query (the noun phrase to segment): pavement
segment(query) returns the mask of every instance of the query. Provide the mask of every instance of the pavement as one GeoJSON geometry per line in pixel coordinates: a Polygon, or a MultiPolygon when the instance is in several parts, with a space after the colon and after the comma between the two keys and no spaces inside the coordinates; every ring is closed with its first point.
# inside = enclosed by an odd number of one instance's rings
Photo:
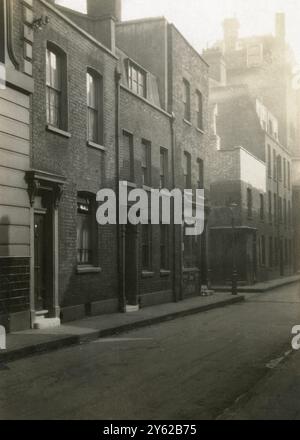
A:
{"type": "MultiPolygon", "coordinates": [[[[251,285],[239,286],[238,289],[240,293],[263,293],[275,289],[279,287],[286,286],[296,283],[300,281],[300,275],[292,275],[294,276],[283,277],[276,279],[268,281],[256,283],[255,285],[251,285]]],[[[231,291],[231,285],[224,285],[222,286],[213,286],[212,288],[216,291],[227,292],[231,291]]]]}
{"type": "Polygon", "coordinates": [[[123,333],[132,330],[189,315],[196,314],[217,308],[235,304],[244,300],[244,296],[240,295],[232,296],[227,293],[217,293],[211,296],[190,298],[181,302],[159,305],[142,309],[138,312],[123,314],[125,313],[119,313],[88,318],[72,322],[68,325],[64,324],[57,328],[38,330],[27,330],[8,334],[6,340],[6,350],[0,350],[0,362],[7,362],[16,360],[25,357],[44,352],[60,349],[64,347],[81,344],[101,338],[123,333]]]}
{"type": "Polygon", "coordinates": [[[74,321],[68,325],[64,324],[58,328],[43,330],[29,330],[7,334],[7,350],[0,350],[0,362],[7,362],[47,351],[50,351],[73,345],[80,344],[100,338],[106,337],[166,321],[193,314],[199,313],[233,304],[244,300],[250,294],[267,292],[280,287],[294,284],[300,281],[300,275],[296,275],[256,284],[255,286],[239,286],[239,295],[234,297],[227,293],[231,291],[229,286],[218,287],[214,288],[216,292],[213,296],[192,298],[181,302],[159,305],[143,309],[138,312],[125,314],[121,313],[109,315],[100,316],[74,321]]]}
{"type": "Polygon", "coordinates": [[[227,307],[219,307],[209,311],[185,316],[81,344],[17,360],[0,366],[0,419],[19,420],[206,420],[249,418],[298,418],[300,409],[299,392],[299,352],[291,353],[292,327],[300,323],[300,283],[278,288],[269,292],[248,294],[246,300],[227,307]]]}

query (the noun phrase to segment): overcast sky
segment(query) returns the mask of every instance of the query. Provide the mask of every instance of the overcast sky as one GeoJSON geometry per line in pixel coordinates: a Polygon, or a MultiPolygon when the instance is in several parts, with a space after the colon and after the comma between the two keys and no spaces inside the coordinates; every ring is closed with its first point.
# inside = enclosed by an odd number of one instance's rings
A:
{"type": "MultiPolygon", "coordinates": [[[[240,32],[241,36],[247,36],[253,34],[265,34],[274,32],[275,12],[285,12],[287,23],[287,39],[294,49],[298,61],[300,64],[300,0],[180,0],[123,0],[123,20],[152,16],[159,16],[164,15],[167,19],[175,24],[178,28],[199,51],[216,40],[221,38],[222,34],[221,23],[225,17],[236,16],[240,22],[241,26],[240,32]]],[[[72,8],[84,10],[85,6],[85,0],[58,0],[58,2],[72,8]]]]}

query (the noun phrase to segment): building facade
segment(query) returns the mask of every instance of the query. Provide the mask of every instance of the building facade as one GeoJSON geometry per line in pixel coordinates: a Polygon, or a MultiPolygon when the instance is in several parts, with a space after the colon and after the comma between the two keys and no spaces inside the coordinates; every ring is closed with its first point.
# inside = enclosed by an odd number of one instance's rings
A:
{"type": "Polygon", "coordinates": [[[30,326],[30,206],[25,179],[26,172],[30,169],[31,135],[31,98],[34,86],[31,74],[32,65],[30,56],[32,47],[27,25],[32,15],[32,2],[28,0],[22,3],[0,0],[0,7],[0,324],[13,331],[30,326]],[[16,33],[12,23],[16,17],[18,21],[18,29],[16,33]],[[21,37],[21,33],[29,38],[27,42],[21,37]]]}
{"type": "MultiPolygon", "coordinates": [[[[176,29],[164,19],[145,20],[138,22],[121,22],[121,1],[87,1],[87,15],[56,5],[54,1],[36,0],[24,2],[13,0],[9,3],[9,13],[3,9],[2,17],[8,17],[4,41],[12,43],[1,50],[3,62],[9,63],[13,53],[18,66],[7,67],[7,86],[0,94],[5,103],[17,99],[11,114],[3,114],[6,128],[1,141],[1,164],[6,176],[1,184],[1,244],[1,324],[11,318],[16,307],[16,325],[6,329],[40,327],[106,313],[124,312],[155,304],[179,300],[200,294],[207,277],[205,233],[201,239],[184,239],[184,225],[101,226],[96,222],[97,192],[104,188],[112,189],[119,199],[119,181],[126,181],[128,189],[144,188],[150,196],[153,189],[166,188],[195,189],[205,187],[204,152],[209,143],[208,122],[208,65],[176,29]],[[10,86],[19,74],[24,80],[24,92],[18,84],[11,93],[10,86]],[[16,302],[10,289],[16,279],[16,302]],[[24,294],[17,296],[18,288],[24,288],[24,294]],[[149,45],[149,34],[157,44],[149,45]],[[15,119],[14,113],[20,117],[17,129],[15,119]],[[14,278],[11,265],[18,275],[14,278]],[[23,22],[22,36],[18,33],[23,22]]],[[[9,112],[9,105],[3,105],[0,111],[9,112]]]]}
{"type": "Polygon", "coordinates": [[[289,63],[284,31],[284,17],[279,14],[276,18],[276,35],[241,39],[238,35],[239,24],[236,19],[229,19],[224,21],[224,40],[204,52],[204,56],[210,65],[211,85],[210,99],[212,120],[211,127],[211,147],[209,160],[211,164],[211,200],[217,211],[222,205],[225,217],[219,214],[212,215],[211,244],[215,242],[218,249],[211,248],[211,261],[213,277],[218,284],[230,281],[232,274],[232,259],[233,247],[228,243],[233,241],[232,230],[230,237],[219,250],[217,241],[224,222],[231,223],[232,211],[228,208],[233,202],[236,206],[234,210],[236,229],[236,243],[244,249],[236,249],[236,256],[239,282],[248,284],[289,275],[294,272],[294,255],[293,240],[294,236],[292,182],[294,153],[297,148],[296,129],[296,104],[293,99],[292,86],[292,71],[289,63]],[[213,269],[220,267],[220,257],[225,261],[224,254],[231,255],[228,265],[219,271],[213,269]],[[213,171],[215,158],[224,170],[220,173],[213,171]],[[240,228],[244,229],[244,239],[240,238],[240,228]],[[257,170],[261,170],[261,176],[257,175],[257,170]],[[241,156],[241,149],[245,150],[241,156]]]}

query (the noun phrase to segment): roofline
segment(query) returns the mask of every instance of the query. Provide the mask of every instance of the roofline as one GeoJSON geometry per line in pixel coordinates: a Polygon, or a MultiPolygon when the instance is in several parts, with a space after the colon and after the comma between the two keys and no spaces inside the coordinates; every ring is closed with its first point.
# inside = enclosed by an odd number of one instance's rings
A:
{"type": "Polygon", "coordinates": [[[195,53],[208,68],[210,67],[210,66],[202,56],[196,49],[179,30],[173,23],[169,23],[169,26],[176,30],[176,31],[182,38],[186,43],[195,53]]]}
{"type": "Polygon", "coordinates": [[[134,24],[138,24],[156,22],[163,21],[169,26],[175,29],[176,31],[186,43],[196,54],[207,67],[209,67],[209,65],[203,57],[187,39],[179,30],[173,23],[169,23],[165,16],[159,16],[157,17],[153,17],[130,20],[116,23],[116,26],[120,27],[134,24]]]}
{"type": "MultiPolygon", "coordinates": [[[[43,4],[46,7],[55,13],[63,20],[67,23],[74,29],[93,43],[97,46],[102,50],[115,59],[118,60],[118,57],[110,50],[90,34],[83,29],[75,23],[59,10],[60,8],[61,7],[58,8],[54,5],[45,0],[39,0],[39,2],[43,4]]],[[[72,13],[75,11],[71,10],[69,11],[72,13]]],[[[85,16],[85,14],[78,14],[85,16]]],[[[69,8],[65,8],[63,9],[67,9],[69,8]]]]}
{"type": "Polygon", "coordinates": [[[145,22],[149,22],[162,21],[167,22],[167,19],[163,16],[159,16],[155,17],[146,17],[144,18],[127,20],[119,22],[116,23],[116,26],[124,26],[134,24],[139,24],[145,22]]]}
{"type": "Polygon", "coordinates": [[[231,147],[224,149],[220,148],[222,149],[218,150],[219,154],[220,152],[224,153],[241,151],[241,150],[245,152],[263,165],[266,166],[266,162],[259,158],[253,153],[251,152],[246,148],[241,145],[240,146],[236,145],[238,146],[231,147]]]}

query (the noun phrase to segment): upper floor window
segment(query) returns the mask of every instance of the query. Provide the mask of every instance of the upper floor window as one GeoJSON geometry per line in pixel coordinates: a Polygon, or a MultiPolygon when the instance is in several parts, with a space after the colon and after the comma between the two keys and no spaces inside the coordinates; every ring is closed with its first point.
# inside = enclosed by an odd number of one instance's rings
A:
{"type": "Polygon", "coordinates": [[[47,117],[47,122],[48,124],[60,129],[67,129],[67,115],[66,92],[66,71],[65,73],[66,61],[65,54],[58,48],[53,46],[52,44],[48,44],[46,55],[46,95],[47,117]]]}
{"type": "Polygon", "coordinates": [[[247,63],[248,67],[253,67],[261,65],[263,60],[263,48],[261,44],[252,44],[247,47],[247,63]]]}
{"type": "Polygon", "coordinates": [[[273,124],[272,120],[269,120],[268,125],[268,132],[272,137],[274,134],[273,124]]]}
{"type": "Polygon", "coordinates": [[[190,84],[185,78],[183,81],[183,94],[184,112],[184,119],[188,121],[192,120],[191,119],[191,107],[190,88],[190,84]]]}
{"type": "Polygon", "coordinates": [[[277,159],[277,176],[279,181],[282,181],[282,160],[281,156],[278,156],[277,159]]]}
{"type": "Polygon", "coordinates": [[[271,225],[272,222],[272,195],[271,191],[268,192],[268,196],[269,212],[269,221],[271,225]]]}
{"type": "Polygon", "coordinates": [[[160,188],[166,188],[167,186],[168,165],[168,153],[166,149],[162,148],[160,150],[160,188]]]}
{"type": "Polygon", "coordinates": [[[286,165],[287,163],[285,157],[283,160],[283,177],[284,187],[286,187],[287,179],[287,167],[286,169],[287,165],[286,165]]]}
{"type": "Polygon", "coordinates": [[[204,187],[204,163],[202,159],[198,159],[197,163],[198,167],[198,176],[197,185],[198,189],[203,189],[204,187]]]}
{"type": "Polygon", "coordinates": [[[121,176],[121,178],[130,182],[134,182],[134,145],[133,136],[132,134],[125,131],[123,131],[122,142],[122,147],[121,162],[120,164],[121,168],[120,172],[121,176]]]}
{"type": "Polygon", "coordinates": [[[187,152],[185,152],[184,155],[184,188],[187,189],[191,189],[191,155],[187,152]]]}
{"type": "Polygon", "coordinates": [[[271,151],[271,147],[268,143],[267,150],[268,159],[267,157],[268,163],[268,175],[271,179],[272,175],[272,160],[271,151]]]}
{"type": "Polygon", "coordinates": [[[277,151],[273,150],[273,178],[275,182],[277,179],[277,157],[276,152],[277,151]]]}
{"type": "Polygon", "coordinates": [[[262,194],[260,194],[260,219],[263,220],[264,220],[265,215],[264,202],[264,195],[262,194]]]}
{"type": "Polygon", "coordinates": [[[199,91],[196,92],[197,107],[196,112],[197,110],[197,127],[201,130],[203,130],[204,126],[203,125],[203,96],[201,92],[199,91]]]}
{"type": "Polygon", "coordinates": [[[278,195],[274,194],[274,221],[276,225],[278,222],[278,211],[277,196],[278,195]]]}
{"type": "Polygon", "coordinates": [[[101,76],[92,71],[88,71],[86,75],[87,89],[87,115],[88,141],[91,141],[95,143],[103,143],[103,138],[102,119],[101,115],[102,105],[102,80],[101,76]]]}
{"type": "Polygon", "coordinates": [[[128,76],[129,88],[135,93],[145,98],[147,97],[147,75],[145,71],[140,67],[134,63],[130,60],[129,59],[128,66],[128,76]]]}
{"type": "Polygon", "coordinates": [[[252,218],[253,202],[252,194],[252,190],[249,188],[247,190],[247,208],[248,218],[252,218]]]}
{"type": "Polygon", "coordinates": [[[80,265],[91,265],[95,263],[95,245],[96,241],[95,232],[95,220],[94,222],[95,214],[95,209],[94,202],[92,196],[84,194],[79,193],[77,200],[77,263],[80,265]]]}
{"type": "Polygon", "coordinates": [[[151,145],[150,141],[142,140],[142,149],[141,153],[142,155],[141,159],[142,177],[142,184],[147,186],[151,186],[151,145]]]}

